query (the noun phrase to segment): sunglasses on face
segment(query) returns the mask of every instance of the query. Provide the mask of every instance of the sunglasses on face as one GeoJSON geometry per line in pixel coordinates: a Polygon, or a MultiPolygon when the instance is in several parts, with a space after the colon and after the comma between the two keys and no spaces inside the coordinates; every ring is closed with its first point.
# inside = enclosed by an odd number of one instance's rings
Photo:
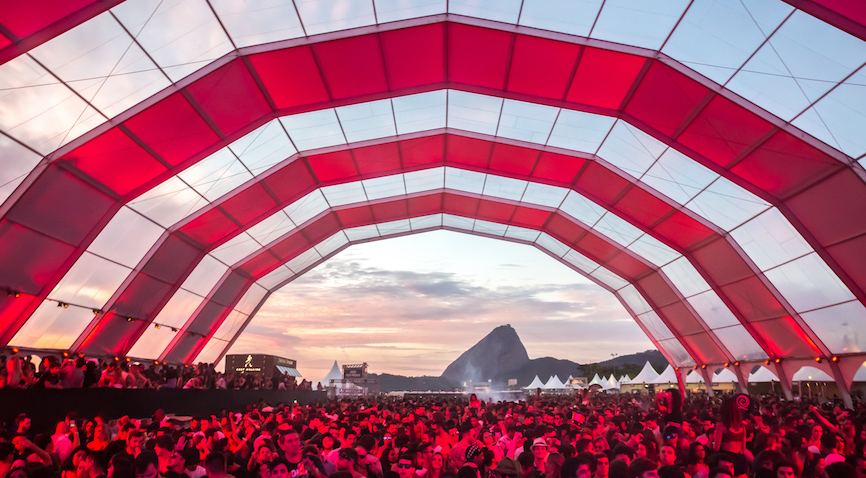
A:
{"type": "Polygon", "coordinates": [[[402,464],[402,463],[397,465],[398,468],[406,469],[413,468],[413,465],[409,464],[402,464]]]}

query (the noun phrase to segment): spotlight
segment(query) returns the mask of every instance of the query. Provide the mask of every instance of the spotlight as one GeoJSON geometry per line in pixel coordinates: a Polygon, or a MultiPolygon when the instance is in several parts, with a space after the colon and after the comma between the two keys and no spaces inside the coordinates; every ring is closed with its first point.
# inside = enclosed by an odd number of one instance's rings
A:
{"type": "Polygon", "coordinates": [[[134,319],[131,317],[127,317],[127,322],[132,322],[134,319]]]}
{"type": "Polygon", "coordinates": [[[697,370],[697,365],[696,365],[692,367],[693,370],[697,370]]]}
{"type": "Polygon", "coordinates": [[[173,327],[172,327],[169,329],[173,332],[177,332],[178,330],[177,328],[173,327]]]}
{"type": "Polygon", "coordinates": [[[676,371],[678,372],[680,369],[680,367],[676,367],[675,370],[676,371]]]}
{"type": "Polygon", "coordinates": [[[115,356],[114,358],[114,362],[115,360],[116,362],[120,360],[118,356],[115,356]]]}
{"type": "Polygon", "coordinates": [[[765,365],[769,365],[770,364],[770,360],[768,359],[764,361],[765,365]]]}
{"type": "Polygon", "coordinates": [[[63,308],[68,308],[69,306],[69,304],[67,303],[63,303],[63,308]]]}
{"type": "Polygon", "coordinates": [[[168,364],[164,361],[163,363],[162,361],[162,365],[164,366],[168,364]]]}
{"type": "Polygon", "coordinates": [[[838,357],[834,355],[834,356],[831,357],[831,361],[834,362],[838,362],[838,357]]]}
{"type": "Polygon", "coordinates": [[[68,358],[69,357],[69,353],[67,352],[63,352],[62,355],[64,358],[68,358]]]}
{"type": "Polygon", "coordinates": [[[161,327],[161,325],[159,324],[154,324],[154,328],[156,329],[160,329],[161,327]]]}
{"type": "Polygon", "coordinates": [[[773,361],[777,364],[779,364],[781,362],[781,358],[777,358],[773,361]]]}
{"type": "Polygon", "coordinates": [[[19,349],[17,348],[12,348],[12,352],[13,354],[17,354],[19,351],[19,349]]]}
{"type": "Polygon", "coordinates": [[[155,365],[159,365],[159,361],[157,360],[155,360],[154,363],[155,365]]]}
{"type": "Polygon", "coordinates": [[[94,315],[98,315],[102,313],[103,312],[99,309],[92,309],[92,311],[94,315]]]}
{"type": "Polygon", "coordinates": [[[724,365],[725,369],[726,368],[730,366],[730,363],[729,362],[725,362],[724,365]]]}
{"type": "Polygon", "coordinates": [[[131,358],[127,357],[125,358],[126,362],[130,362],[131,360],[131,358]]]}
{"type": "Polygon", "coordinates": [[[706,364],[702,364],[701,367],[701,369],[706,369],[707,367],[707,365],[706,364]]]}
{"type": "Polygon", "coordinates": [[[738,367],[740,364],[740,363],[741,362],[737,361],[734,363],[735,364],[733,365],[738,367]]]}
{"type": "Polygon", "coordinates": [[[816,363],[820,363],[822,362],[822,358],[820,357],[815,357],[815,359],[816,363]]]}
{"type": "Polygon", "coordinates": [[[20,293],[16,291],[10,290],[12,289],[7,289],[7,295],[11,297],[16,297],[14,298],[20,297],[20,293]]]}
{"type": "Polygon", "coordinates": [[[58,308],[60,308],[64,307],[64,303],[62,302],[58,302],[57,305],[58,308]]]}
{"type": "Polygon", "coordinates": [[[189,365],[188,364],[184,364],[185,369],[186,368],[189,368],[189,365]]]}

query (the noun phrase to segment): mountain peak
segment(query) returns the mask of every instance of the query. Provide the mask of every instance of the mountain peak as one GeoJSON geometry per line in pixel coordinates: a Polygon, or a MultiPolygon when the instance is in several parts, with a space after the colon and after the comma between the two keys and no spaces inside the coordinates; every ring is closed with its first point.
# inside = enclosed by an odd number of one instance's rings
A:
{"type": "Polygon", "coordinates": [[[459,382],[466,382],[470,381],[479,382],[496,378],[502,375],[519,369],[530,360],[527,353],[515,330],[509,323],[495,328],[477,343],[448,366],[443,373],[443,377],[459,382]]]}

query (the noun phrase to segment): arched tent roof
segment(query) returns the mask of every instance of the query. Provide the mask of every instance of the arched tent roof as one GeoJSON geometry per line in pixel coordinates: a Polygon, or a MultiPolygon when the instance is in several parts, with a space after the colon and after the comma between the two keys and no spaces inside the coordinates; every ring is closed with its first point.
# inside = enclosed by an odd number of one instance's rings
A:
{"type": "Polygon", "coordinates": [[[805,366],[807,367],[803,367],[792,376],[792,381],[833,381],[833,379],[830,375],[823,371],[814,367],[805,366]]]}
{"type": "Polygon", "coordinates": [[[647,361],[642,369],[637,376],[632,379],[629,383],[634,384],[647,384],[654,383],[654,381],[659,375],[657,371],[653,368],[649,361],[647,361]]]}
{"type": "Polygon", "coordinates": [[[686,377],[686,383],[704,383],[704,380],[702,375],[696,370],[692,370],[686,377]]]}
{"type": "Polygon", "coordinates": [[[779,382],[778,376],[765,367],[761,366],[754,373],[750,373],[748,379],[748,383],[760,383],[779,382]]]}
{"type": "Polygon", "coordinates": [[[0,121],[0,286],[0,343],[180,361],[212,361],[221,357],[272,292],[348,245],[395,235],[444,228],[534,245],[614,293],[673,365],[841,355],[862,361],[864,327],[866,215],[862,102],[866,53],[863,19],[827,2],[770,2],[759,10],[736,2],[643,1],[639,12],[620,0],[597,5],[520,1],[478,5],[473,2],[305,2],[276,2],[274,8],[199,0],[159,3],[79,0],[54,8],[36,1],[0,10],[0,105],[6,111],[0,121]]]}
{"type": "Polygon", "coordinates": [[[674,369],[671,365],[668,365],[662,373],[655,379],[649,383],[658,384],[674,384],[678,383],[676,371],[674,369]]]}
{"type": "Polygon", "coordinates": [[[718,374],[713,373],[713,383],[738,383],[738,379],[735,373],[730,370],[724,367],[718,374]]]}

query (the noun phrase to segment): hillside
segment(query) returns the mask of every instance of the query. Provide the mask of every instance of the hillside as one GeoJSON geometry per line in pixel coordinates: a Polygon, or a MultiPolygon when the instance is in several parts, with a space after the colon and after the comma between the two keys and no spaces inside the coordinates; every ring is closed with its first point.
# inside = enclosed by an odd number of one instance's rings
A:
{"type": "Polygon", "coordinates": [[[527,352],[516,332],[510,325],[504,325],[496,328],[465,352],[447,367],[441,376],[459,383],[472,381],[477,382],[490,380],[517,371],[529,361],[527,352]]]}

